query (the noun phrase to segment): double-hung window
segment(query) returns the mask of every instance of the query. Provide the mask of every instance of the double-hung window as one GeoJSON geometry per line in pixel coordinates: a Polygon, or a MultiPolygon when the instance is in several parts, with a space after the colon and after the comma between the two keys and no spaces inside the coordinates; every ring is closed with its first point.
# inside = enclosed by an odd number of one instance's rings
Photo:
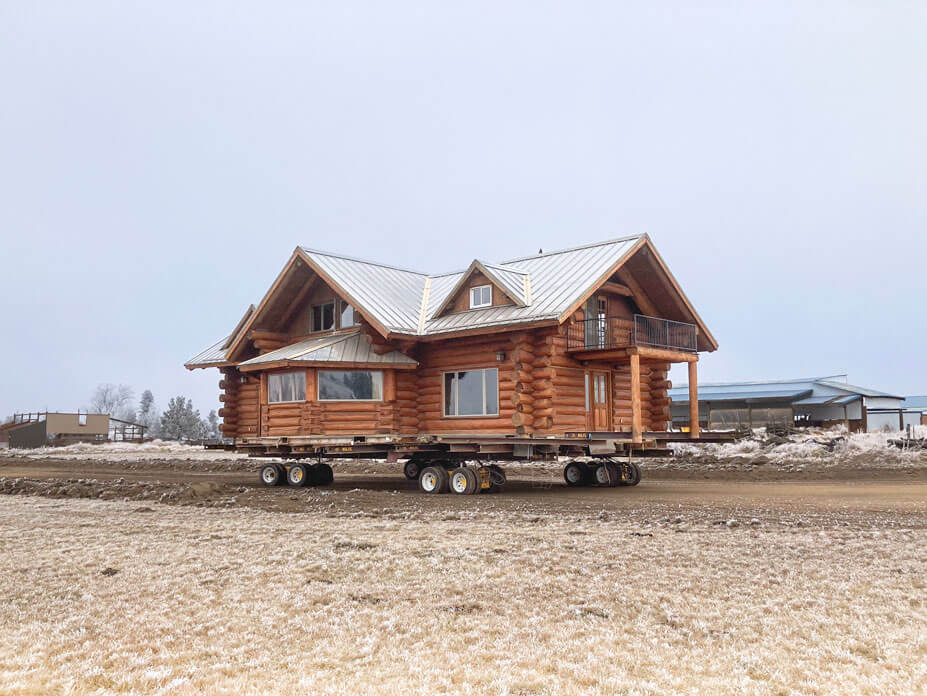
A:
{"type": "Polygon", "coordinates": [[[330,370],[318,370],[318,397],[320,401],[381,401],[383,397],[383,373],[379,371],[350,370],[346,371],[330,370]]]}
{"type": "Polygon", "coordinates": [[[492,305],[492,285],[473,286],[470,290],[470,308],[473,309],[493,306],[492,305]]]}
{"type": "Polygon", "coordinates": [[[274,373],[269,375],[267,384],[268,390],[268,403],[303,402],[306,398],[306,372],[274,373]]]}
{"type": "Polygon", "coordinates": [[[498,385],[498,369],[492,368],[452,372],[444,374],[444,415],[449,417],[464,416],[496,416],[499,412],[498,385]]]}

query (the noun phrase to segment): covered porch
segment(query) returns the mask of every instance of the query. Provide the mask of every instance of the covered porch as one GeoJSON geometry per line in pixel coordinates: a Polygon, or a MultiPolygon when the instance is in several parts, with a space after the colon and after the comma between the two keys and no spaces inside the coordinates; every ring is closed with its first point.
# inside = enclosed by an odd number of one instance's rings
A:
{"type": "MultiPolygon", "coordinates": [[[[575,321],[569,326],[567,334],[567,352],[574,358],[593,368],[597,365],[615,364],[630,365],[631,441],[639,444],[643,439],[642,395],[641,380],[642,365],[687,363],[688,367],[690,425],[689,438],[696,439],[700,437],[698,410],[698,381],[697,377],[698,349],[698,328],[693,324],[637,314],[632,317],[600,315],[596,317],[575,321]]],[[[602,403],[592,406],[611,410],[615,405],[602,403]]]]}

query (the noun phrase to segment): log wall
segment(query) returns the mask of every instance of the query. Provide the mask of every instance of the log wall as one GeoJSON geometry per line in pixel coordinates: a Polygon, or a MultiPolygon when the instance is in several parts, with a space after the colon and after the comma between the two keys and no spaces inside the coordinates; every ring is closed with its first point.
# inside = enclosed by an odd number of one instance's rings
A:
{"type": "MultiPolygon", "coordinates": [[[[223,368],[222,391],[222,433],[228,437],[297,435],[404,434],[458,432],[520,434],[550,434],[587,430],[586,397],[586,373],[592,369],[609,369],[611,374],[612,426],[615,431],[631,431],[630,365],[625,364],[578,362],[567,351],[566,325],[554,327],[417,344],[415,355],[421,366],[415,371],[384,370],[384,399],[379,402],[318,402],[315,368],[306,369],[306,402],[270,405],[267,401],[266,378],[251,372],[243,384],[236,368],[223,368]],[[498,416],[446,418],[443,412],[443,376],[446,371],[497,368],[499,375],[499,412],[498,416]],[[499,350],[505,353],[504,361],[497,360],[499,350]]],[[[668,363],[642,361],[641,368],[642,428],[646,431],[666,430],[670,418],[668,363]]]]}

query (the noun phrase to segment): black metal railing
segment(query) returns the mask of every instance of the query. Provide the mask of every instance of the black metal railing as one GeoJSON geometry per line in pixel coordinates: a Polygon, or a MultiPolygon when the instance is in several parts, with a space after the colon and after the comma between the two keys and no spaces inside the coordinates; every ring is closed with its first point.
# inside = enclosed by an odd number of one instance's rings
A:
{"type": "Polygon", "coordinates": [[[610,317],[603,316],[577,321],[569,325],[567,336],[567,350],[599,350],[618,349],[633,346],[642,346],[690,352],[697,352],[697,326],[687,323],[636,314],[633,318],[625,317],[610,317]]]}

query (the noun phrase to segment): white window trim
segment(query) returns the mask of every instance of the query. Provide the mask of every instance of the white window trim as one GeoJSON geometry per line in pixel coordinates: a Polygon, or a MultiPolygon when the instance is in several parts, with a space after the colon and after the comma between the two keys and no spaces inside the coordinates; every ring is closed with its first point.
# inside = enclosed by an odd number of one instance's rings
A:
{"type": "Polygon", "coordinates": [[[456,419],[491,418],[496,418],[500,417],[501,407],[499,393],[499,371],[497,367],[487,367],[485,368],[461,368],[454,370],[443,372],[441,380],[442,390],[442,395],[441,406],[443,418],[456,419]],[[483,413],[479,414],[457,415],[459,412],[459,387],[455,392],[454,409],[455,415],[446,414],[446,375],[450,374],[455,375],[454,380],[460,379],[456,377],[458,372],[476,371],[480,371],[482,376],[483,398],[483,413]],[[496,373],[496,393],[497,413],[487,413],[487,406],[486,371],[495,369],[496,373]]]}
{"type": "Polygon", "coordinates": [[[298,371],[290,371],[279,373],[269,373],[267,377],[267,402],[268,406],[281,404],[298,403],[305,403],[307,398],[291,400],[271,401],[270,396],[270,378],[276,375],[303,374],[304,384],[304,395],[306,392],[305,382],[306,378],[306,372],[297,370],[298,371]]]}
{"type": "MultiPolygon", "coordinates": [[[[310,305],[309,316],[310,329],[309,333],[319,333],[337,331],[339,312],[339,304],[335,298],[331,300],[310,305]],[[316,329],[314,326],[314,310],[318,307],[324,307],[328,305],[332,305],[332,327],[328,329],[316,329]]],[[[324,309],[323,314],[324,317],[324,309]]]]}
{"type": "Polygon", "coordinates": [[[485,284],[487,285],[474,286],[470,288],[470,309],[475,309],[488,307],[492,307],[492,291],[493,289],[491,284],[485,284]],[[486,289],[487,287],[489,290],[489,298],[488,302],[479,304],[474,303],[474,291],[486,289]]]}
{"type": "Polygon", "coordinates": [[[384,379],[382,370],[320,370],[317,371],[316,381],[317,387],[316,397],[318,401],[324,403],[374,403],[383,402],[384,379]],[[320,393],[321,387],[321,380],[317,377],[323,372],[363,372],[378,373],[381,375],[380,380],[380,387],[381,397],[374,399],[335,399],[323,398],[320,393]]]}

